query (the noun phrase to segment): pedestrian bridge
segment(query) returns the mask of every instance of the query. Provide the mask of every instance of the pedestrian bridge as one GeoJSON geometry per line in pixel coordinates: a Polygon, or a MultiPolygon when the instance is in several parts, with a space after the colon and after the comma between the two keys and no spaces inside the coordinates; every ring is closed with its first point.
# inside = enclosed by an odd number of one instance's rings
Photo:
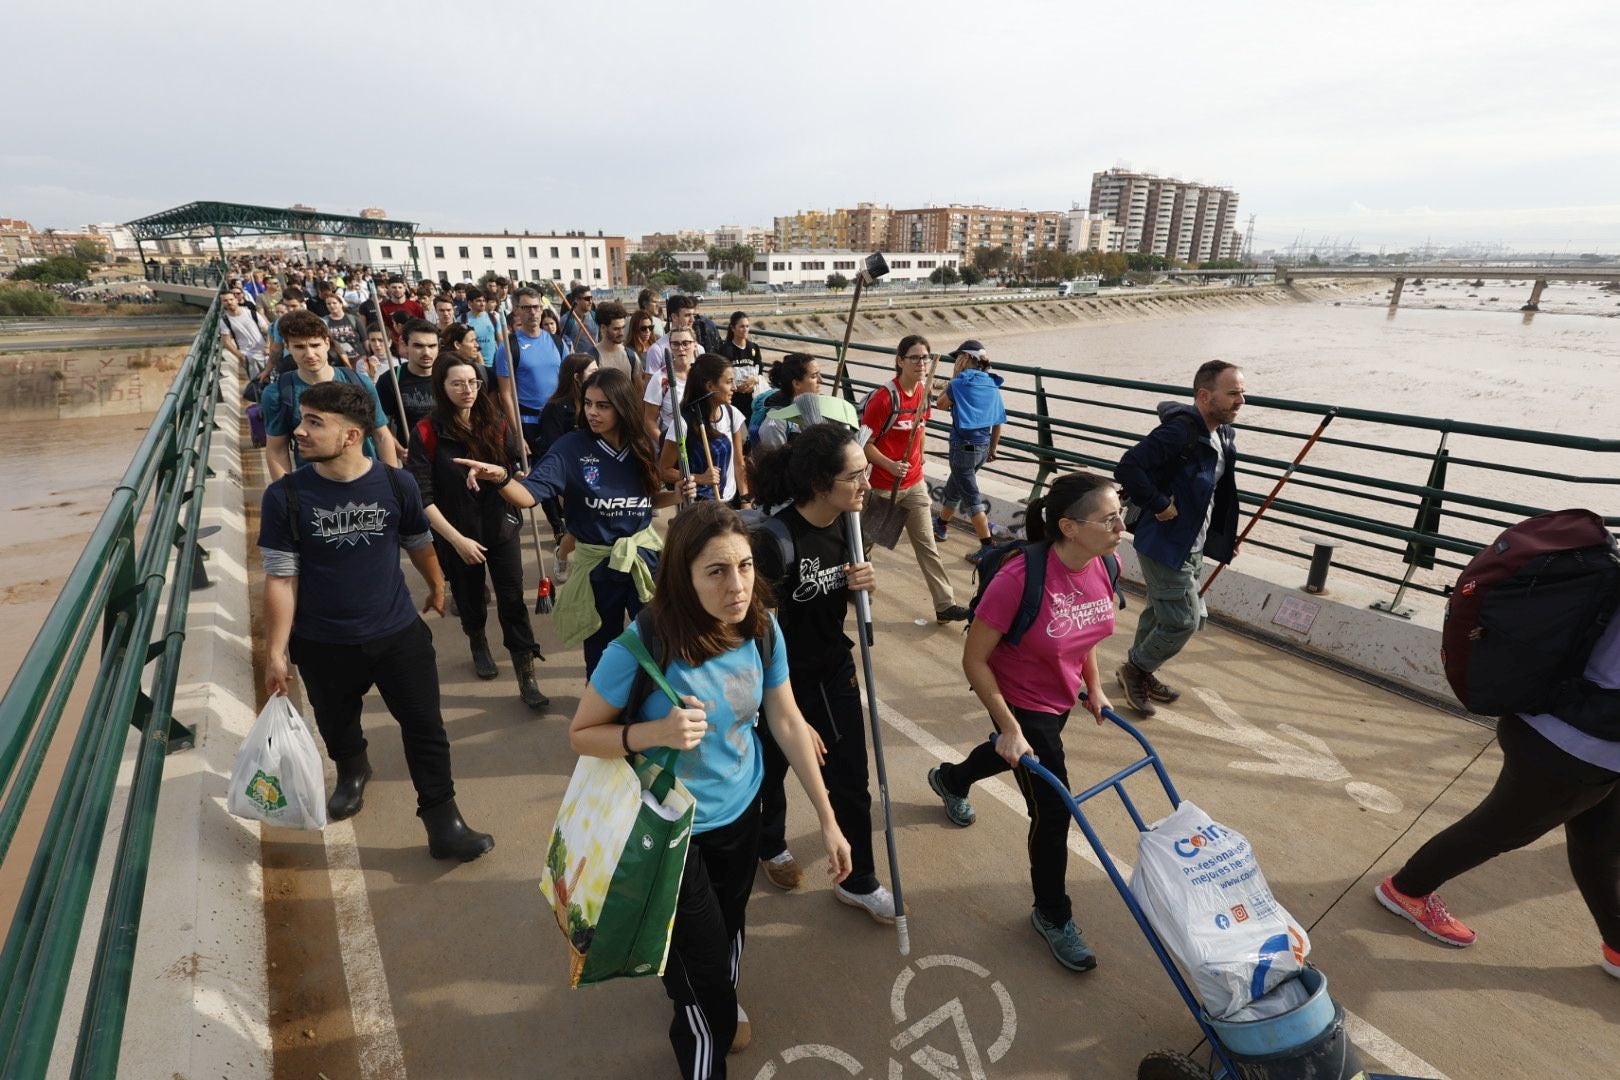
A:
{"type": "MultiPolygon", "coordinates": [[[[1,959],[0,1076],[633,1077],[668,1074],[667,1001],[654,980],[569,991],[561,936],[536,889],[550,825],[574,762],[564,730],[583,685],[583,662],[539,621],[550,710],[538,716],[520,704],[510,679],[477,681],[457,626],[432,618],[461,808],[498,846],[479,862],[451,867],[428,858],[393,722],[375,700],[365,714],[376,772],[363,814],[313,835],[260,827],[224,813],[224,779],[261,702],[255,643],[260,577],[253,541],[263,473],[217,350],[213,310],[150,438],[40,640],[0,707],[0,784],[12,783],[0,817],[7,839],[64,704],[65,690],[106,615],[112,648],[100,662],[110,687],[60,733],[76,739],[66,785],[34,795],[52,808],[44,842],[13,847],[2,870],[29,869],[1,959]],[[127,578],[145,491],[158,521],[177,523],[178,559],[169,561],[167,531],[141,551],[138,597],[127,578]]],[[[1341,553],[1326,594],[1303,593],[1304,563],[1281,544],[1251,545],[1209,593],[1217,618],[1164,673],[1185,695],[1143,725],[1183,795],[1251,838],[1278,899],[1301,921],[1368,1064],[1413,1077],[1609,1076],[1620,1053],[1620,988],[1597,968],[1597,936],[1568,876],[1559,834],[1472,872],[1446,888],[1448,902],[1481,936],[1472,950],[1452,951],[1422,938],[1374,904],[1372,886],[1487,792],[1500,762],[1490,730],[1392,676],[1435,646],[1435,608],[1422,573],[1402,589],[1421,601],[1410,620],[1366,609],[1396,578],[1341,553]]],[[[950,826],[924,780],[929,767],[983,740],[989,725],[960,672],[960,628],[938,626],[909,550],[877,554],[875,681],[912,952],[900,957],[893,932],[834,902],[816,871],[812,818],[790,784],[789,843],[810,872],[801,891],[782,895],[761,879],[751,903],[740,995],[753,1020],[754,1045],[732,1059],[732,1075],[757,1079],[828,1076],[1129,1077],[1150,1049],[1195,1050],[1200,1034],[1076,831],[1069,877],[1078,919],[1101,964],[1083,977],[1057,967],[1029,927],[1022,799],[1007,776],[979,786],[972,829],[950,826]]],[[[1101,462],[1105,441],[1132,438],[1127,427],[1059,422],[1060,399],[1086,391],[1060,372],[1013,385],[1001,515],[1013,522],[1013,476],[1101,462]]],[[[1477,521],[1508,512],[1444,482],[1386,480],[1377,497],[1429,515],[1407,528],[1342,510],[1322,510],[1315,524],[1444,563],[1476,547],[1463,530],[1441,531],[1440,502],[1477,521]]],[[[1135,743],[1080,716],[1067,729],[1071,779],[1078,788],[1134,757],[1135,743]]],[[[1251,512],[1277,473],[1259,435],[1290,419],[1286,404],[1253,398],[1242,437],[1256,442],[1243,481],[1251,512]]],[[[1093,821],[1120,864],[1136,861],[1128,819],[1099,800],[1093,821]]],[[[1115,669],[1143,604],[1135,593],[1100,655],[1104,672],[1115,669]]],[[[971,594],[967,535],[955,532],[943,551],[959,599],[971,594]]],[[[1150,820],[1169,809],[1151,776],[1132,795],[1150,820]]],[[[1315,499],[1340,470],[1300,466],[1315,499]]],[[[1593,439],[1568,447],[1576,455],[1620,450],[1593,439]]],[[[830,348],[779,334],[771,348],[830,348]]],[[[1140,383],[1142,396],[1177,391],[1140,383]]]]}

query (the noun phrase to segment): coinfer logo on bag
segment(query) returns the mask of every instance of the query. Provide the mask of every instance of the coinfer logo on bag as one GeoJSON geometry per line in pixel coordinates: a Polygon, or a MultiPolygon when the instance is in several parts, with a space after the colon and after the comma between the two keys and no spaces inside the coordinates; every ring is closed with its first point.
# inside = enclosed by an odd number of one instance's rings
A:
{"type": "Polygon", "coordinates": [[[1173,844],[1173,849],[1179,856],[1189,859],[1197,857],[1205,846],[1230,834],[1232,831],[1223,826],[1212,823],[1199,830],[1189,837],[1178,840],[1173,844]]]}
{"type": "Polygon", "coordinates": [[[244,795],[264,812],[269,813],[285,808],[287,804],[278,778],[267,774],[261,770],[257,771],[246,787],[244,795]]]}

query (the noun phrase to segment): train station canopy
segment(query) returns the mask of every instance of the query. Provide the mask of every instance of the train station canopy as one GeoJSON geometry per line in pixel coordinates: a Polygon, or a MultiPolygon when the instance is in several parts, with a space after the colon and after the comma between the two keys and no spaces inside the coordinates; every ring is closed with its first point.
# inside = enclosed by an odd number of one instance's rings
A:
{"type": "Polygon", "coordinates": [[[222,202],[203,201],[190,203],[126,223],[137,241],[179,237],[267,234],[315,235],[395,240],[409,243],[415,236],[417,223],[376,218],[331,214],[310,210],[266,207],[222,202]]]}

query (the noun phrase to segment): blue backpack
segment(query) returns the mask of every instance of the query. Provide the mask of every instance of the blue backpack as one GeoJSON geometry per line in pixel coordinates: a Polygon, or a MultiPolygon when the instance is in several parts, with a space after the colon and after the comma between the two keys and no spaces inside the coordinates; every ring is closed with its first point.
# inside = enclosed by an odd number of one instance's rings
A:
{"type": "MultiPolygon", "coordinates": [[[[1049,542],[1043,541],[1033,543],[1014,540],[986,548],[979,556],[974,574],[979,584],[969,605],[968,625],[972,623],[980,603],[990,582],[999,570],[1008,564],[1014,556],[1023,555],[1027,565],[1026,576],[1018,608],[1011,624],[1001,640],[1015,646],[1033,625],[1042,604],[1049,542]]],[[[1119,589],[1120,565],[1116,555],[1108,554],[1102,557],[1119,608],[1125,608],[1125,600],[1119,589]]]]}

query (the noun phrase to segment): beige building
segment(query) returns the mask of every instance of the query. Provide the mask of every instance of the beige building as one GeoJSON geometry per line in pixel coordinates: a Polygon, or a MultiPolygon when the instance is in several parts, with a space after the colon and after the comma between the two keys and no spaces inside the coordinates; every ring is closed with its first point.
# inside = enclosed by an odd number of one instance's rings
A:
{"type": "Polygon", "coordinates": [[[1060,245],[1064,250],[1073,253],[1092,251],[1101,252],[1115,252],[1123,250],[1123,232],[1113,220],[1091,212],[1077,205],[1064,216],[1060,245]]]}
{"type": "Polygon", "coordinates": [[[25,220],[18,219],[0,218],[0,267],[14,268],[24,260],[37,257],[32,238],[34,231],[30,223],[25,220]]]}
{"type": "Polygon", "coordinates": [[[1120,250],[1155,254],[1191,263],[1239,257],[1241,243],[1236,227],[1239,196],[1231,188],[1199,184],[1117,168],[1093,174],[1089,213],[1115,221],[1122,232],[1120,250]]]}
{"type": "Polygon", "coordinates": [[[973,205],[952,204],[894,211],[890,215],[888,233],[889,247],[899,252],[950,251],[968,258],[977,247],[1001,247],[1027,258],[1040,248],[1059,248],[1064,215],[1057,211],[1012,210],[973,205]]]}

